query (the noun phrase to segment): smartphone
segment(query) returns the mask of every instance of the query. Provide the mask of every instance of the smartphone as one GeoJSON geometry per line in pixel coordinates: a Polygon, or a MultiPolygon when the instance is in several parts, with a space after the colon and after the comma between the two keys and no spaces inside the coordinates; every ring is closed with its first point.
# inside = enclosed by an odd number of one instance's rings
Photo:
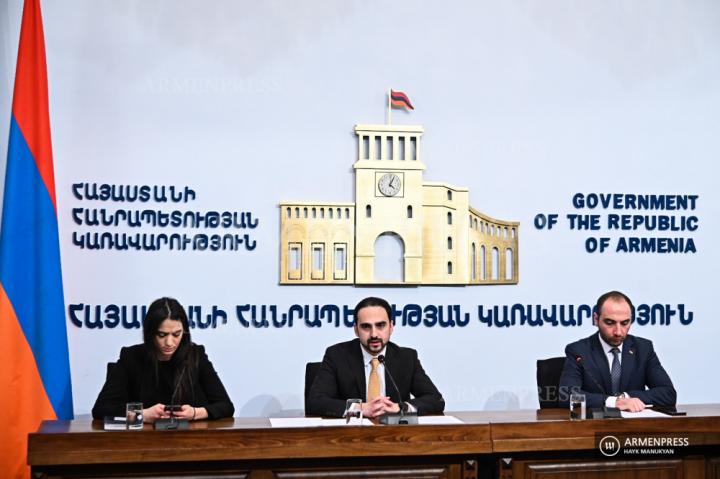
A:
{"type": "Polygon", "coordinates": [[[164,409],[165,412],[177,412],[181,411],[182,407],[179,405],[166,405],[164,409]]]}
{"type": "Polygon", "coordinates": [[[688,412],[682,411],[678,411],[674,408],[653,408],[654,410],[670,416],[686,416],[688,412]]]}
{"type": "Polygon", "coordinates": [[[650,409],[652,409],[670,416],[686,416],[688,412],[682,411],[678,411],[675,407],[671,406],[655,406],[650,409]]]}

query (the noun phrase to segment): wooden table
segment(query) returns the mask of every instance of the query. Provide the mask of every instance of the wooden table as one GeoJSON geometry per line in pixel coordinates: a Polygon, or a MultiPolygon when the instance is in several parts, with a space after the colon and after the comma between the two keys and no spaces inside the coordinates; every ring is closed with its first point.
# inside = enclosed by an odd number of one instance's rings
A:
{"type": "MultiPolygon", "coordinates": [[[[491,476],[504,479],[515,478],[537,478],[550,479],[573,478],[629,478],[638,479],[675,478],[682,479],[709,478],[720,479],[720,405],[690,405],[678,407],[686,416],[660,418],[569,421],[567,410],[505,411],[480,413],[490,423],[495,467],[491,476]],[[630,449],[673,449],[675,454],[646,454],[606,456],[599,452],[598,441],[609,434],[621,440],[648,437],[688,438],[689,447],[639,447],[630,449]]],[[[456,413],[457,417],[465,419],[465,413],[456,413]]],[[[472,419],[478,413],[467,413],[472,419]]]]}
{"type": "Polygon", "coordinates": [[[453,478],[474,479],[479,477],[522,478],[543,478],[598,477],[669,478],[720,477],[720,405],[694,405],[679,408],[689,414],[684,417],[568,421],[566,410],[535,410],[447,413],[463,420],[465,424],[439,425],[272,428],[267,418],[246,418],[194,423],[186,431],[155,431],[148,425],[141,431],[103,431],[101,422],[80,419],[72,421],[45,421],[37,432],[29,435],[28,458],[34,477],[165,477],[300,478],[321,476],[327,478],[376,477],[453,478]],[[646,435],[653,434],[688,436],[690,446],[677,448],[674,456],[603,457],[597,449],[598,437],[624,434],[646,435]]]}

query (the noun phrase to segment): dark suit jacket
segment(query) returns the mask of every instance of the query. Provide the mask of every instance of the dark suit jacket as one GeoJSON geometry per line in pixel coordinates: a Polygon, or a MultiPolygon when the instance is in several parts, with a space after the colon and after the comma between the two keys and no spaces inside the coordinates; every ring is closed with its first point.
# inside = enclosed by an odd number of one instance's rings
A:
{"type": "MultiPolygon", "coordinates": [[[[567,406],[569,402],[569,394],[576,391],[585,394],[588,407],[603,407],[606,399],[612,392],[609,360],[601,345],[598,333],[568,345],[565,350],[566,358],[560,381],[560,406],[567,406]]],[[[674,406],[676,402],[676,392],[668,375],[662,366],[655,352],[651,341],[628,334],[623,344],[621,363],[622,371],[620,385],[620,391],[637,398],[648,404],[666,406],[674,406]]]]}
{"type": "MultiPolygon", "coordinates": [[[[172,398],[162,394],[156,383],[154,369],[148,358],[143,344],[121,348],[119,361],[109,369],[108,376],[92,410],[92,414],[95,419],[101,419],[105,416],[124,416],[127,402],[142,402],[145,408],[160,403],[168,405],[172,398]]],[[[192,398],[183,398],[187,404],[196,407],[205,407],[210,419],[233,416],[234,407],[228,396],[226,391],[206,354],[203,346],[192,344],[197,362],[192,379],[192,398]]]]}
{"type": "MultiPolygon", "coordinates": [[[[365,369],[359,339],[336,344],[327,349],[321,365],[309,392],[306,415],[340,417],[344,414],[347,398],[360,398],[366,401],[366,384],[365,369]]],[[[444,399],[423,369],[414,349],[400,347],[390,341],[386,346],[385,379],[386,393],[393,402],[400,403],[388,374],[389,369],[402,395],[402,399],[415,407],[419,414],[441,413],[444,409],[444,399]]]]}

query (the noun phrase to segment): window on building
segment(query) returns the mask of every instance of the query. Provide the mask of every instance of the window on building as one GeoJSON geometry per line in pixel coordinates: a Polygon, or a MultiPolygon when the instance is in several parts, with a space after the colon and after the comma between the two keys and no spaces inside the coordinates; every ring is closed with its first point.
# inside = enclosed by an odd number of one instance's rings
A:
{"type": "Polygon", "coordinates": [[[372,216],[372,210],[371,205],[366,205],[366,216],[367,218],[371,218],[372,216]]]}
{"type": "Polygon", "coordinates": [[[514,271],[513,270],[513,250],[509,247],[505,252],[505,280],[512,280],[514,271]]]}
{"type": "Polygon", "coordinates": [[[447,223],[448,225],[452,225],[452,214],[453,213],[449,212],[447,214],[447,223]]]}
{"type": "Polygon", "coordinates": [[[411,205],[407,206],[407,218],[413,218],[413,209],[411,205]]]}
{"type": "Polygon", "coordinates": [[[448,237],[447,240],[447,248],[448,250],[452,250],[453,248],[453,244],[452,237],[448,237]]]}
{"type": "Polygon", "coordinates": [[[453,265],[451,261],[448,261],[447,266],[447,271],[448,275],[452,275],[453,273],[453,265]]]}
{"type": "Polygon", "coordinates": [[[453,198],[452,192],[453,191],[449,190],[447,192],[447,199],[448,201],[452,201],[452,196],[453,198]]]}
{"type": "Polygon", "coordinates": [[[482,280],[486,280],[486,273],[487,269],[486,258],[486,249],[484,245],[481,245],[480,250],[480,256],[479,260],[480,266],[480,279],[482,280]]]}
{"type": "Polygon", "coordinates": [[[334,246],[333,262],[334,262],[333,268],[334,272],[334,279],[339,280],[343,280],[347,279],[347,243],[335,243],[334,246]]]}
{"type": "Polygon", "coordinates": [[[289,280],[297,280],[302,279],[302,247],[301,243],[290,243],[288,250],[288,257],[287,272],[289,280]]]}
{"type": "Polygon", "coordinates": [[[311,248],[311,263],[312,267],[311,272],[311,279],[324,279],[324,243],[312,243],[311,248]]]}
{"type": "Polygon", "coordinates": [[[476,247],[475,243],[472,243],[471,248],[471,269],[472,279],[474,282],[477,278],[477,256],[476,247]]]}
{"type": "Polygon", "coordinates": [[[498,248],[493,248],[492,251],[492,279],[494,280],[498,280],[499,278],[499,252],[498,248]]]}

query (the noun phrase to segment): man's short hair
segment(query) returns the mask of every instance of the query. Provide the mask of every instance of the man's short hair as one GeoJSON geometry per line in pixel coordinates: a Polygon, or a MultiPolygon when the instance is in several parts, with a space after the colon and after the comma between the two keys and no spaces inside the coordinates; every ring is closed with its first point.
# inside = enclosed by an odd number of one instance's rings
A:
{"type": "Polygon", "coordinates": [[[599,319],[602,306],[607,300],[611,299],[615,301],[619,301],[624,300],[630,307],[631,311],[631,315],[634,316],[634,307],[632,302],[628,296],[623,293],[619,291],[610,291],[600,296],[596,302],[595,311],[599,319]]]}
{"type": "Polygon", "coordinates": [[[361,309],[368,307],[379,306],[386,310],[389,322],[393,320],[392,309],[389,303],[385,300],[381,298],[375,297],[367,297],[362,300],[355,306],[354,313],[354,324],[358,324],[357,323],[358,314],[361,309]]]}

